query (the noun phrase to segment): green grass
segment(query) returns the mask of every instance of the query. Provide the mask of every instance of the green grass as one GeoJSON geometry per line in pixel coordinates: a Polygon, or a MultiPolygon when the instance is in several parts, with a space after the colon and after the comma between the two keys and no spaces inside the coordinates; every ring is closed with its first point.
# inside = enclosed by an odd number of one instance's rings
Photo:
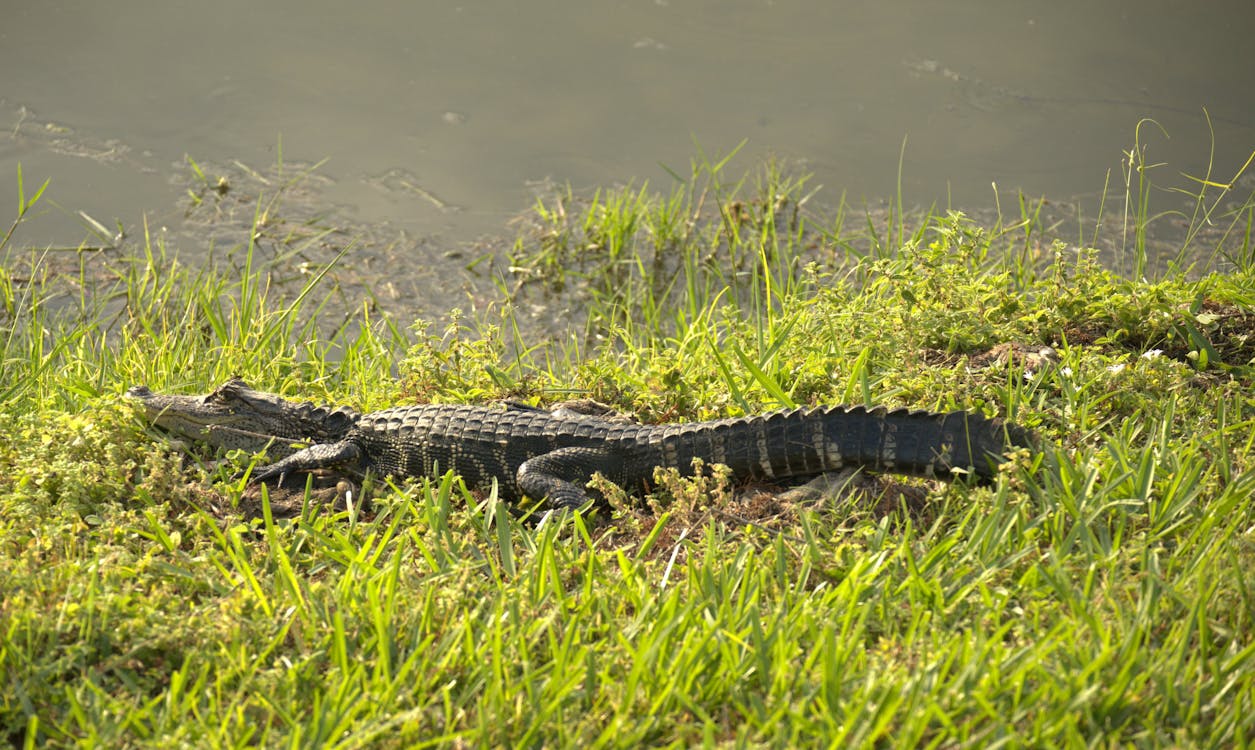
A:
{"type": "MultiPolygon", "coordinates": [[[[0,733],[15,746],[596,746],[689,745],[1246,747],[1255,733],[1255,424],[1251,198],[1208,178],[1195,199],[1227,232],[1209,254],[1232,261],[1222,274],[1190,269],[1187,255],[1153,278],[1117,276],[1089,251],[1045,240],[1032,202],[984,227],[958,214],[878,215],[816,209],[805,182],[769,165],[756,177],[726,182],[720,162],[701,159],[668,195],[642,187],[542,201],[510,254],[514,272],[493,315],[403,331],[364,317],[328,332],[318,326],[321,276],[281,297],[249,245],[237,273],[185,268],[149,241],[139,262],[80,266],[70,286],[94,291],[67,298],[46,254],[0,245],[0,420],[0,733]],[[470,494],[454,477],[374,488],[373,506],[332,507],[306,495],[284,519],[277,499],[239,486],[196,454],[156,442],[120,395],[130,383],[197,392],[235,374],[289,395],[375,407],[403,400],[482,401],[509,396],[543,403],[586,394],[653,421],[724,416],[790,404],[860,402],[1003,414],[1038,431],[1049,443],[984,488],[888,478],[815,506],[792,505],[712,478],[665,478],[656,495],[612,513],[520,527],[493,495],[470,494]],[[534,304],[577,305],[578,335],[545,340],[518,310],[534,304]]],[[[1151,221],[1150,191],[1131,191],[1135,221],[1151,221]]],[[[1149,273],[1145,247],[1131,243],[1124,258],[1149,273]]],[[[23,191],[16,221],[43,195],[23,191]]]]}

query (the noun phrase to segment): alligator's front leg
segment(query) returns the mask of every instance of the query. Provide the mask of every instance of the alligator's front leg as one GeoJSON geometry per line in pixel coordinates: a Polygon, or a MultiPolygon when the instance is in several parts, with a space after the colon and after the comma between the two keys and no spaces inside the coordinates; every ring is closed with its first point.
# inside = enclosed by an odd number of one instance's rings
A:
{"type": "Polygon", "coordinates": [[[293,472],[305,472],[321,469],[347,469],[359,474],[364,455],[361,448],[353,441],[345,440],[335,443],[317,444],[299,451],[277,462],[257,468],[252,472],[251,481],[262,482],[276,478],[281,481],[286,474],[293,472]]]}
{"type": "Polygon", "coordinates": [[[577,508],[592,499],[585,487],[596,471],[612,478],[620,475],[623,463],[622,456],[603,449],[584,447],[569,447],[555,450],[524,462],[517,470],[516,481],[523,493],[532,498],[545,498],[552,508],[577,508]]]}

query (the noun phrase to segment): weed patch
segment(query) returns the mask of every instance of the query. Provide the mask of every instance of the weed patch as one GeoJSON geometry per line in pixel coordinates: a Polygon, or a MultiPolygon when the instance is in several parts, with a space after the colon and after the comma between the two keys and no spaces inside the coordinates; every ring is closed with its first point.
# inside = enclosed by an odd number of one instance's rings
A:
{"type": "MultiPolygon", "coordinates": [[[[847,206],[822,216],[802,181],[768,166],[757,181],[724,181],[717,163],[700,162],[674,195],[636,189],[537,205],[534,219],[549,235],[521,237],[511,260],[522,284],[485,311],[404,332],[365,315],[327,335],[316,326],[321,270],[292,295],[280,296],[243,246],[235,275],[185,269],[150,242],[141,261],[112,269],[103,293],[120,305],[52,306],[49,274],[14,272],[16,253],[0,240],[0,417],[8,427],[0,458],[0,735],[16,746],[769,745],[1038,745],[1239,746],[1253,734],[1255,459],[1249,263],[1220,272],[1117,275],[1071,244],[1034,245],[1035,228],[986,227],[960,214],[872,217],[854,236],[847,206]],[[452,475],[400,484],[243,487],[232,476],[251,456],[210,457],[186,446],[155,444],[121,395],[129,385],[197,392],[236,374],[291,397],[374,409],[401,401],[600,400],[625,417],[654,422],[734,416],[776,407],[840,403],[969,410],[1008,418],[1039,433],[1042,449],[1016,454],[990,486],[845,474],[818,488],[736,487],[713,466],[696,477],[660,476],[660,490],[637,504],[620,495],[596,514],[516,520],[493,491],[471,493],[452,475]],[[566,336],[531,338],[516,311],[545,297],[579,302],[566,336]]],[[[43,188],[19,200],[18,221],[43,197],[43,188]]],[[[219,200],[207,182],[201,203],[219,200]]]]}

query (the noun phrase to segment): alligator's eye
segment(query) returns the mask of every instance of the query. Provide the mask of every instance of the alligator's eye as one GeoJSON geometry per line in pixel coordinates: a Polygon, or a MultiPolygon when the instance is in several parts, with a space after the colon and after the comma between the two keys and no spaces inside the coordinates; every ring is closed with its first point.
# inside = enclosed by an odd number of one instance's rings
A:
{"type": "Polygon", "coordinates": [[[233,399],[239,398],[241,390],[249,389],[247,385],[241,378],[233,378],[228,381],[206,396],[205,403],[221,403],[229,401],[233,399]]]}

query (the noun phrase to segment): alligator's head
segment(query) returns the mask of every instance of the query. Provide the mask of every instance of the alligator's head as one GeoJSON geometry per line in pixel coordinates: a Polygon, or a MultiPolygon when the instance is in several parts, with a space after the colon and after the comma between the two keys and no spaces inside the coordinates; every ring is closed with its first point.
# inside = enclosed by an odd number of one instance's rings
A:
{"type": "Polygon", "coordinates": [[[270,449],[272,456],[283,456],[309,444],[337,442],[355,425],[357,413],[345,407],[333,408],[289,401],[277,395],[255,390],[239,378],[233,378],[207,395],[183,396],[154,393],[145,386],[134,386],[125,395],[139,402],[154,425],[174,435],[223,449],[241,449],[252,452],[270,449]]]}

